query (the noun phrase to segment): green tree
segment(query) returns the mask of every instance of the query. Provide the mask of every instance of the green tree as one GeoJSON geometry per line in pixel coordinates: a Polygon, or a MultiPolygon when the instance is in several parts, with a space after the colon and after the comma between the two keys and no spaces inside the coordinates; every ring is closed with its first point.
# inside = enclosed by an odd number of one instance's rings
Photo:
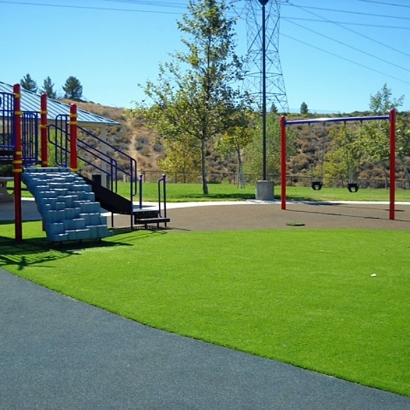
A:
{"type": "Polygon", "coordinates": [[[253,126],[255,119],[255,113],[250,110],[246,111],[242,111],[236,114],[242,118],[242,124],[238,117],[238,125],[229,128],[226,132],[218,141],[215,148],[227,158],[234,154],[238,163],[239,185],[240,188],[245,188],[245,179],[243,163],[243,152],[246,146],[252,141],[254,134],[253,126]]]}
{"type": "MultiPolygon", "coordinates": [[[[280,123],[278,117],[272,113],[267,116],[266,131],[267,163],[267,173],[273,177],[271,178],[278,178],[280,175],[280,123]]],[[[244,151],[244,157],[245,159],[244,168],[247,173],[255,175],[256,179],[261,179],[261,173],[263,157],[263,152],[262,147],[263,143],[262,128],[262,121],[261,118],[254,130],[254,136],[251,141],[246,147],[244,151]]],[[[288,158],[296,154],[296,148],[293,142],[296,136],[296,132],[289,127],[287,130],[287,154],[288,158]]]]}
{"type": "MultiPolygon", "coordinates": [[[[360,139],[361,145],[366,161],[371,162],[379,161],[387,164],[390,157],[390,130],[389,121],[383,120],[379,121],[374,121],[363,123],[363,131],[360,139]]],[[[382,88],[375,95],[371,95],[369,105],[372,115],[387,115],[393,108],[397,109],[403,104],[404,96],[402,96],[398,99],[393,98],[391,90],[384,84],[382,88]]],[[[397,143],[398,151],[404,155],[409,154],[405,148],[408,143],[402,116],[398,114],[397,119],[397,143]]]]}
{"type": "Polygon", "coordinates": [[[307,114],[308,114],[309,110],[308,112],[308,107],[306,103],[304,102],[302,102],[300,109],[300,113],[304,115],[307,114]]]}
{"type": "Polygon", "coordinates": [[[400,107],[403,105],[404,95],[397,99],[392,98],[392,91],[388,88],[387,84],[384,84],[381,90],[379,90],[376,94],[371,96],[370,103],[369,107],[372,113],[372,114],[379,115],[388,114],[391,109],[400,107]]]}
{"type": "Polygon", "coordinates": [[[43,87],[41,91],[47,95],[47,97],[52,98],[50,99],[55,99],[57,98],[57,94],[55,90],[54,89],[54,84],[49,76],[44,80],[43,85],[43,87]]]}
{"type": "Polygon", "coordinates": [[[34,92],[36,93],[38,89],[37,83],[31,78],[30,74],[26,74],[20,81],[20,85],[21,85],[23,89],[34,92]]]}
{"type": "Polygon", "coordinates": [[[196,140],[190,135],[185,135],[185,138],[181,138],[177,140],[171,139],[165,139],[164,144],[168,154],[165,159],[159,161],[159,165],[164,172],[168,174],[182,174],[184,183],[190,182],[194,182],[195,178],[191,179],[191,175],[195,175],[200,166],[201,154],[196,140]]]}
{"type": "Polygon", "coordinates": [[[209,193],[208,189],[206,165],[207,150],[209,143],[235,125],[236,118],[233,114],[250,104],[248,98],[240,92],[238,88],[233,88],[232,84],[243,79],[243,62],[235,53],[234,29],[235,19],[229,16],[232,7],[223,0],[189,0],[188,11],[178,23],[178,29],[186,36],[181,40],[188,50],[172,55],[173,61],[160,65],[159,77],[156,83],[148,81],[145,87],[145,94],[152,99],[155,104],[147,111],[147,115],[156,128],[157,132],[165,139],[184,140],[189,136],[197,140],[201,155],[202,188],[205,195],[209,193]]]}
{"type": "Polygon", "coordinates": [[[363,160],[363,156],[364,154],[360,144],[361,139],[362,127],[351,128],[344,124],[340,129],[331,131],[330,136],[332,140],[332,148],[326,156],[325,169],[326,178],[327,177],[334,179],[339,179],[337,178],[347,179],[349,183],[353,183],[357,181],[359,168],[363,160]]]}
{"type": "Polygon", "coordinates": [[[83,90],[83,88],[80,82],[76,77],[72,76],[70,76],[66,81],[64,86],[62,87],[64,92],[65,92],[64,98],[67,98],[76,101],[81,101],[83,90]]]}

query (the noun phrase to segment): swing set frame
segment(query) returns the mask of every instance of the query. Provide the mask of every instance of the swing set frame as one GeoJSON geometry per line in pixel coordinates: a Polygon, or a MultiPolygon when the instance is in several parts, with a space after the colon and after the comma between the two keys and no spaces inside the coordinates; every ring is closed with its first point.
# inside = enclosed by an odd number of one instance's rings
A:
{"type": "Polygon", "coordinates": [[[288,121],[285,115],[281,117],[280,121],[281,137],[280,135],[281,147],[280,153],[281,161],[281,209],[286,211],[286,178],[287,140],[287,135],[286,131],[288,126],[305,124],[335,122],[342,122],[344,123],[356,121],[361,121],[388,120],[390,125],[390,161],[389,180],[390,184],[389,207],[389,220],[395,220],[395,194],[396,178],[395,174],[396,166],[396,113],[395,109],[391,109],[389,115],[355,117],[325,118],[310,119],[294,120],[288,121]]]}

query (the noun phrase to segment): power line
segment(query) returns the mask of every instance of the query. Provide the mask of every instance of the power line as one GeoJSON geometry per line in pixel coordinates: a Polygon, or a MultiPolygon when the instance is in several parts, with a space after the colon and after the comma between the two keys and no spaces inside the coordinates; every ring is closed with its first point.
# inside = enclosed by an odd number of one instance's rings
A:
{"type": "Polygon", "coordinates": [[[289,5],[295,7],[302,7],[306,9],[312,9],[326,11],[350,14],[369,16],[375,17],[388,18],[406,20],[410,20],[410,17],[397,16],[393,16],[380,14],[369,13],[363,12],[353,11],[343,10],[324,8],[320,7],[308,6],[301,6],[294,4],[290,3],[286,3],[286,5],[289,5]]]}
{"type": "Polygon", "coordinates": [[[410,8],[410,6],[408,5],[399,4],[395,3],[390,3],[382,1],[370,0],[358,0],[360,1],[369,3],[373,3],[378,4],[392,6],[397,7],[410,8]]]}
{"type": "MultiPolygon", "coordinates": [[[[406,53],[401,50],[395,48],[390,44],[386,44],[374,39],[374,38],[367,36],[356,31],[352,29],[346,27],[340,24],[335,22],[334,24],[346,30],[375,43],[382,46],[394,51],[405,56],[410,57],[410,54],[406,53]]],[[[328,20],[328,19],[310,11],[306,10],[305,11],[305,7],[299,6],[294,6],[309,13],[326,21],[328,20]]]]}
{"type": "Polygon", "coordinates": [[[290,21],[288,22],[304,29],[321,36],[337,43],[354,50],[373,58],[374,58],[385,63],[396,67],[405,71],[410,72],[410,69],[400,66],[382,58],[374,55],[365,51],[359,49],[353,46],[347,44],[341,41],[335,39],[323,34],[316,31],[308,28],[296,23],[290,21]]]}
{"type": "Polygon", "coordinates": [[[355,26],[372,27],[376,28],[395,29],[410,30],[410,26],[394,26],[374,24],[364,23],[359,23],[343,21],[328,20],[318,19],[309,18],[295,17],[282,16],[283,19],[290,20],[294,20],[305,21],[335,24],[348,26],[350,25],[355,26]]]}
{"type": "MultiPolygon", "coordinates": [[[[143,10],[119,8],[108,7],[88,6],[81,6],[57,4],[44,3],[34,2],[14,1],[0,0],[0,3],[5,4],[21,5],[30,6],[46,7],[61,8],[80,9],[85,10],[111,11],[129,12],[144,13],[169,14],[180,14],[182,13],[171,11],[163,11],[143,10]]],[[[151,6],[156,6],[156,4],[152,2],[151,6]]]]}
{"type": "Polygon", "coordinates": [[[303,44],[338,58],[356,65],[374,72],[378,73],[396,80],[406,84],[410,84],[410,82],[401,79],[391,75],[387,74],[386,73],[367,66],[358,62],[341,56],[331,52],[327,50],[322,49],[318,47],[303,41],[287,35],[282,33],[282,36],[303,44]]]}

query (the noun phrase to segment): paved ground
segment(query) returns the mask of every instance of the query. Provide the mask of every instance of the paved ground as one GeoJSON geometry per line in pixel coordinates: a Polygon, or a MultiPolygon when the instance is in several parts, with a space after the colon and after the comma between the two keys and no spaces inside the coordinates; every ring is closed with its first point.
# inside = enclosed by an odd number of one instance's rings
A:
{"type": "MultiPolygon", "coordinates": [[[[410,204],[397,203],[395,209],[395,220],[389,220],[389,205],[385,203],[355,203],[351,202],[345,203],[341,202],[335,203],[287,203],[287,210],[282,210],[279,202],[269,202],[247,201],[245,202],[223,203],[169,204],[168,215],[171,220],[168,227],[173,230],[186,231],[244,230],[255,229],[329,229],[333,228],[362,229],[410,230],[410,204]],[[294,222],[304,224],[303,226],[293,226],[294,222]]],[[[115,216],[114,221],[114,226],[130,226],[130,218],[126,216],[115,216]]]]}
{"type": "MultiPolygon", "coordinates": [[[[153,329],[68,298],[10,274],[0,269],[0,409],[183,409],[260,409],[393,410],[410,409],[410,398],[400,396],[368,388],[287,365],[153,329]]],[[[287,211],[280,211],[280,204],[247,204],[169,207],[170,229],[182,230],[254,229],[359,228],[408,230],[410,226],[410,206],[398,204],[396,221],[389,221],[387,205],[355,204],[290,204],[287,211]],[[302,222],[306,226],[296,227],[287,226],[288,222],[302,222]]],[[[26,219],[38,219],[34,203],[24,200],[22,216],[26,219]]],[[[10,219],[10,212],[3,203],[0,207],[0,220],[10,219]]],[[[115,217],[116,224],[129,223],[129,217],[115,217]]]]}
{"type": "Polygon", "coordinates": [[[125,319],[92,306],[81,303],[0,270],[0,410],[65,409],[145,409],[204,409],[217,410],[221,409],[340,410],[410,410],[410,399],[322,375],[284,364],[156,330],[125,319]]]}

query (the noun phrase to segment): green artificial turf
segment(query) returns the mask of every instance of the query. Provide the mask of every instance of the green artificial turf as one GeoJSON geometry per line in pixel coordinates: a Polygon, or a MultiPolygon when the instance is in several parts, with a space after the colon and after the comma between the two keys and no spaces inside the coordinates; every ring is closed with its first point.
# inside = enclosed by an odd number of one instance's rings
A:
{"type": "Polygon", "coordinates": [[[117,234],[99,243],[72,244],[50,249],[41,232],[41,222],[30,222],[23,225],[25,242],[15,245],[13,224],[0,224],[0,266],[13,273],[72,297],[154,327],[285,362],[363,384],[410,396],[410,339],[408,291],[410,284],[408,265],[410,257],[410,240],[407,232],[342,230],[271,230],[267,231],[195,232],[139,231],[117,234]]]}
{"type": "MultiPolygon", "coordinates": [[[[214,201],[231,201],[255,199],[255,184],[247,184],[243,190],[235,185],[226,183],[218,184],[209,184],[209,195],[204,195],[202,189],[202,184],[167,183],[167,202],[191,202],[214,201]]],[[[351,193],[345,188],[330,188],[324,187],[321,191],[316,191],[308,187],[295,187],[289,186],[286,193],[288,200],[295,201],[389,201],[389,197],[390,191],[385,189],[361,189],[356,193],[351,193]]],[[[155,183],[143,183],[143,202],[156,202],[158,199],[158,185],[155,183]]],[[[130,198],[130,184],[119,181],[117,184],[117,193],[122,196],[128,199],[130,198]]],[[[410,190],[396,190],[396,202],[410,202],[410,190]]],[[[280,186],[274,186],[274,196],[276,200],[280,199],[281,190],[280,186]]],[[[21,193],[23,197],[32,197],[29,191],[25,190],[21,193]]],[[[13,183],[9,182],[9,193],[13,193],[13,183]]],[[[139,193],[137,193],[133,200],[138,202],[139,198],[139,193]]]]}
{"type": "MultiPolygon", "coordinates": [[[[186,202],[236,200],[242,200],[255,199],[255,184],[249,184],[243,189],[239,188],[235,185],[225,183],[221,184],[209,184],[209,195],[202,194],[202,184],[175,184],[169,183],[167,186],[167,200],[170,202],[186,202]]],[[[287,187],[287,200],[324,201],[389,201],[389,190],[381,189],[361,189],[356,193],[351,193],[345,188],[324,188],[320,191],[316,191],[308,187],[287,187]]],[[[145,183],[143,186],[143,201],[147,202],[152,201],[157,201],[158,195],[158,189],[157,184],[151,183],[145,183]]],[[[396,201],[401,202],[410,202],[410,190],[396,190],[396,201]]],[[[129,196],[129,184],[118,183],[118,193],[128,198],[129,196]]],[[[274,186],[275,199],[280,199],[280,186],[274,186]]],[[[137,195],[135,200],[139,200],[137,195]]]]}

